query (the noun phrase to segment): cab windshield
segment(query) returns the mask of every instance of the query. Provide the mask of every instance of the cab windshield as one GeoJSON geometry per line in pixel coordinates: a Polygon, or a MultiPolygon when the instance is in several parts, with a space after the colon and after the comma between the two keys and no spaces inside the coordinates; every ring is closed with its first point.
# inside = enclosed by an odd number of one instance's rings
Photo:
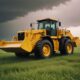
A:
{"type": "Polygon", "coordinates": [[[55,29],[56,25],[55,23],[44,23],[40,22],[42,23],[38,23],[38,29],[46,29],[50,28],[55,29]]]}

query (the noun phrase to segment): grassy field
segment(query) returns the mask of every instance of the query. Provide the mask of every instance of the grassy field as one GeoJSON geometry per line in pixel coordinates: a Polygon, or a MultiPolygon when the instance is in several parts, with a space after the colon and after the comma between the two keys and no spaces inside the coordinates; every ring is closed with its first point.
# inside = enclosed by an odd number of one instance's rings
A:
{"type": "Polygon", "coordinates": [[[30,58],[20,58],[14,57],[16,56],[12,53],[7,53],[0,51],[0,80],[80,80],[80,54],[79,50],[80,50],[79,48],[76,48],[74,54],[70,56],[59,56],[61,55],[54,56],[49,59],[37,60],[33,58],[33,56],[28,57],[30,58]]]}

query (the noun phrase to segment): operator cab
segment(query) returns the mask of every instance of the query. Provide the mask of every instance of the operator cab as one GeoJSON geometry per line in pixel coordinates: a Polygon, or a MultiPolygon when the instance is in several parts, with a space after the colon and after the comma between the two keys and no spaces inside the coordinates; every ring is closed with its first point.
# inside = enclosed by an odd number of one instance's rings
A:
{"type": "Polygon", "coordinates": [[[57,29],[60,25],[61,27],[61,22],[57,21],[58,20],[48,19],[44,19],[42,20],[38,20],[38,29],[46,29],[47,33],[47,35],[54,36],[58,35],[57,34],[57,29]]]}

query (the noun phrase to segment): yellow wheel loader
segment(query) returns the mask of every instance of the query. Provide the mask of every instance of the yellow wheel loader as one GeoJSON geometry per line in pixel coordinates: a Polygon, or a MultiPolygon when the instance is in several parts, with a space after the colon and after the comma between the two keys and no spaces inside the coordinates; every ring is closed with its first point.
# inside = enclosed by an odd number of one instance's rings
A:
{"type": "MultiPolygon", "coordinates": [[[[8,52],[14,52],[16,56],[21,57],[25,56],[29,56],[29,54],[34,53],[35,56],[41,58],[47,58],[51,56],[53,54],[57,54],[55,53],[60,51],[60,53],[64,55],[65,54],[66,56],[66,54],[70,55],[73,54],[74,48],[75,47],[79,45],[80,45],[80,41],[78,37],[74,37],[69,30],[62,29],[58,28],[61,26],[61,22],[57,20],[49,19],[41,19],[43,20],[38,20],[37,23],[37,29],[33,29],[29,30],[21,31],[18,32],[16,37],[14,37],[14,40],[10,41],[1,40],[0,43],[0,49],[1,49],[8,52]]],[[[32,28],[32,23],[31,26],[32,28]]]]}

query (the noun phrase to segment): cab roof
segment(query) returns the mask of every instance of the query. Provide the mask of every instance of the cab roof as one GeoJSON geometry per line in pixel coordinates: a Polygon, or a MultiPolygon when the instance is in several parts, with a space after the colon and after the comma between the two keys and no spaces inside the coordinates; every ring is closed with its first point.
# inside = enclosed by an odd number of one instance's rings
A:
{"type": "Polygon", "coordinates": [[[49,18],[45,18],[47,19],[38,20],[36,21],[41,22],[45,21],[50,22],[58,22],[58,20],[49,18]]]}

